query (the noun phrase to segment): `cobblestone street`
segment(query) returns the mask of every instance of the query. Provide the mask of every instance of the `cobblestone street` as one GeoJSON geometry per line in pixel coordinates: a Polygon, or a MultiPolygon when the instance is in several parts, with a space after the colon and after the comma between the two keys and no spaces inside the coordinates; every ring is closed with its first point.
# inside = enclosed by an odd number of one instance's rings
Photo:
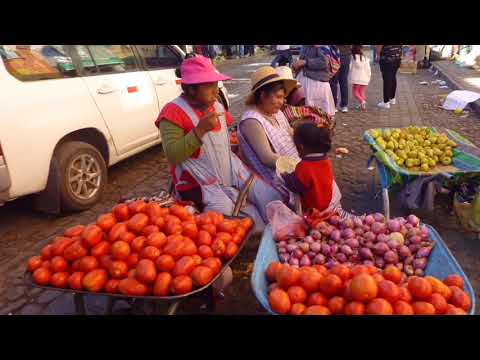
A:
{"type": "MultiPolygon", "coordinates": [[[[67,227],[80,223],[85,224],[95,221],[98,215],[109,211],[120,198],[127,196],[144,196],[166,187],[169,176],[168,167],[161,146],[157,146],[111,167],[108,182],[103,200],[91,209],[82,213],[58,217],[49,216],[31,211],[29,198],[19,199],[0,207],[0,314],[75,314],[73,295],[60,292],[28,288],[24,284],[23,277],[26,261],[67,227]]],[[[337,125],[334,147],[347,147],[350,153],[342,158],[334,158],[336,180],[343,194],[343,208],[359,213],[382,211],[381,197],[374,198],[380,188],[378,178],[374,184],[374,171],[369,171],[366,165],[372,151],[363,141],[364,130],[376,127],[402,127],[414,124],[418,125],[446,127],[457,131],[476,144],[480,146],[480,116],[472,112],[466,117],[459,117],[438,107],[441,95],[446,95],[450,91],[429,83],[438,78],[426,70],[419,70],[416,75],[398,74],[397,104],[389,110],[378,110],[375,105],[380,101],[382,93],[382,81],[378,65],[372,65],[372,80],[367,91],[367,112],[361,112],[353,109],[351,97],[349,112],[336,114],[337,125]],[[419,85],[420,81],[428,81],[430,86],[419,85]]],[[[479,302],[480,276],[480,242],[475,236],[462,232],[445,198],[438,196],[434,214],[428,217],[421,214],[422,220],[436,228],[470,279],[479,302]]],[[[235,277],[232,285],[226,292],[226,298],[218,303],[215,312],[219,314],[265,314],[251,290],[250,276],[259,240],[252,238],[232,265],[235,277]]],[[[238,121],[244,109],[244,98],[250,89],[250,76],[258,67],[270,64],[272,56],[259,54],[255,57],[224,61],[217,66],[219,70],[233,77],[226,85],[230,94],[231,114],[238,121]]],[[[103,296],[87,296],[87,309],[89,314],[102,314],[105,310],[106,302],[103,296]]],[[[200,307],[202,299],[190,299],[180,306],[178,314],[195,314],[206,313],[200,307]]],[[[393,216],[405,215],[394,194],[391,198],[393,216]]],[[[120,300],[114,307],[114,313],[130,313],[130,305],[120,300]]],[[[133,309],[133,313],[156,313],[162,310],[147,305],[133,309]]]]}

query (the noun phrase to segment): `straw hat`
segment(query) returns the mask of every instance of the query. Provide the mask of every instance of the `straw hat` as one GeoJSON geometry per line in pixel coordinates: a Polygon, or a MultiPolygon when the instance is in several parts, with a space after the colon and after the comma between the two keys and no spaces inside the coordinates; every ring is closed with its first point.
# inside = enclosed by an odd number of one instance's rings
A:
{"type": "Polygon", "coordinates": [[[255,92],[264,86],[270,83],[276,82],[283,81],[284,85],[286,89],[286,94],[289,94],[293,89],[297,87],[298,82],[293,79],[293,74],[290,78],[278,74],[274,68],[270,66],[265,66],[260,68],[252,75],[251,80],[251,90],[245,101],[247,105],[254,105],[254,96],[255,92]]]}

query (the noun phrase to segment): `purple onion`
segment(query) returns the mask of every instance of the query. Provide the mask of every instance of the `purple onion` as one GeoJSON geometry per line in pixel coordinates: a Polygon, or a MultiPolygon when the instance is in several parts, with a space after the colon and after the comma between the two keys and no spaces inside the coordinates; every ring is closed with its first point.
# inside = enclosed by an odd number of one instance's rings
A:
{"type": "Polygon", "coordinates": [[[407,246],[403,245],[398,250],[398,252],[401,258],[406,258],[410,256],[411,254],[410,250],[407,246]]]}
{"type": "Polygon", "coordinates": [[[364,232],[366,232],[371,231],[371,227],[367,225],[363,225],[363,226],[362,228],[364,232]]]}
{"type": "Polygon", "coordinates": [[[415,259],[413,255],[412,255],[408,256],[408,257],[404,259],[404,263],[405,265],[409,265],[413,264],[414,259],[415,259]]]}
{"type": "Polygon", "coordinates": [[[311,260],[316,256],[316,252],[310,251],[306,254],[311,260]]]}
{"type": "Polygon", "coordinates": [[[291,257],[289,261],[290,266],[291,265],[294,265],[299,266],[299,259],[292,257],[291,257]]]}
{"type": "Polygon", "coordinates": [[[412,265],[409,264],[404,266],[404,271],[407,276],[411,276],[414,275],[415,271],[415,270],[412,265]]]}
{"type": "Polygon", "coordinates": [[[330,246],[326,244],[322,244],[321,247],[321,251],[323,255],[328,256],[331,254],[331,248],[330,246]]]}
{"type": "Polygon", "coordinates": [[[331,249],[331,254],[333,255],[337,253],[339,249],[338,245],[336,244],[335,244],[330,247],[331,249]]]}
{"type": "Polygon", "coordinates": [[[408,231],[412,230],[414,229],[414,225],[413,227],[410,223],[407,222],[405,225],[405,227],[407,230],[408,231]]]}
{"type": "Polygon", "coordinates": [[[387,241],[387,244],[389,248],[393,250],[394,249],[395,249],[401,245],[396,241],[397,240],[391,239],[387,241]]]}
{"type": "MultiPolygon", "coordinates": [[[[299,248],[305,253],[308,253],[306,252],[310,251],[310,247],[309,243],[305,242],[303,242],[299,244],[299,248]]],[[[313,242],[313,239],[312,240],[313,242]]]]}
{"type": "Polygon", "coordinates": [[[292,258],[293,257],[297,259],[299,259],[304,255],[302,251],[303,250],[298,249],[295,249],[292,254],[292,258]]]}
{"type": "Polygon", "coordinates": [[[353,229],[355,226],[354,221],[352,219],[348,218],[349,219],[345,219],[342,223],[342,225],[344,228],[348,228],[353,229]]]}
{"type": "Polygon", "coordinates": [[[420,247],[420,245],[418,244],[411,244],[408,246],[410,250],[412,253],[416,253],[420,247]]]}
{"type": "Polygon", "coordinates": [[[288,242],[288,244],[294,244],[298,241],[295,239],[289,239],[288,242]]]}
{"type": "Polygon", "coordinates": [[[287,244],[287,250],[290,254],[291,253],[295,250],[297,249],[297,245],[293,244],[289,244],[288,246],[287,244]]]}
{"type": "Polygon", "coordinates": [[[383,258],[379,257],[378,256],[375,260],[375,266],[379,267],[377,268],[381,268],[383,269],[385,265],[385,260],[383,258]]]}
{"type": "Polygon", "coordinates": [[[392,232],[399,232],[401,227],[401,225],[399,221],[395,219],[392,219],[387,222],[387,228],[392,232]]]}
{"type": "Polygon", "coordinates": [[[284,247],[279,247],[278,250],[279,253],[282,254],[287,253],[287,249],[284,247]]]}
{"type": "Polygon", "coordinates": [[[383,256],[386,252],[390,250],[388,245],[387,244],[383,242],[378,242],[380,243],[376,243],[374,247],[374,251],[376,255],[383,256]]]}
{"type": "Polygon", "coordinates": [[[302,240],[306,243],[310,244],[314,242],[315,241],[313,237],[311,236],[307,236],[302,240]]]}
{"type": "Polygon", "coordinates": [[[411,216],[410,214],[407,218],[408,223],[409,223],[413,226],[418,226],[419,222],[419,218],[412,214],[411,216]]]}
{"type": "Polygon", "coordinates": [[[353,238],[355,236],[355,232],[350,228],[345,228],[347,229],[342,230],[341,235],[343,238],[348,239],[353,238]]]}
{"type": "Polygon", "coordinates": [[[346,255],[343,253],[339,253],[335,255],[336,260],[341,263],[343,263],[347,261],[348,260],[346,255]]]}
{"type": "Polygon", "coordinates": [[[309,266],[311,265],[311,261],[309,257],[306,255],[304,255],[300,260],[300,266],[309,266]]]}
{"type": "Polygon", "coordinates": [[[424,274],[424,270],[420,269],[415,269],[415,273],[414,271],[415,276],[423,277],[425,273],[424,274]]]}
{"type": "Polygon", "coordinates": [[[408,232],[407,228],[403,225],[401,225],[399,233],[400,232],[404,237],[406,236],[408,232]]]}
{"type": "Polygon", "coordinates": [[[321,233],[326,236],[330,236],[331,234],[335,229],[335,228],[331,226],[327,226],[329,227],[326,227],[320,230],[321,233]]]}
{"type": "Polygon", "coordinates": [[[349,257],[349,260],[353,263],[358,263],[361,259],[360,255],[358,254],[353,254],[353,255],[349,257]]]}
{"type": "Polygon", "coordinates": [[[415,269],[425,269],[425,268],[427,264],[427,258],[418,258],[413,261],[413,265],[415,269]]]}
{"type": "Polygon", "coordinates": [[[372,232],[366,232],[364,236],[367,241],[374,241],[376,237],[376,235],[372,232]]]}
{"type": "Polygon", "coordinates": [[[333,268],[334,266],[338,264],[339,263],[335,260],[331,259],[326,263],[326,267],[329,269],[333,268]]]}
{"type": "Polygon", "coordinates": [[[389,238],[388,235],[384,234],[379,234],[376,238],[378,242],[387,242],[389,238]]]}
{"type": "Polygon", "coordinates": [[[368,248],[364,247],[359,249],[359,254],[363,259],[372,260],[374,257],[371,250],[368,248]]]}
{"type": "Polygon", "coordinates": [[[384,258],[386,262],[391,264],[396,263],[397,263],[399,259],[398,260],[398,255],[394,252],[390,250],[384,254],[384,258]]]}
{"type": "Polygon", "coordinates": [[[345,254],[345,255],[349,256],[353,254],[353,252],[351,247],[347,245],[342,245],[340,249],[341,253],[345,254]]]}
{"type": "Polygon", "coordinates": [[[359,246],[359,241],[355,238],[351,238],[353,239],[349,239],[344,243],[353,249],[354,248],[358,248],[359,246]]]}
{"type": "Polygon", "coordinates": [[[371,215],[367,215],[364,220],[364,224],[370,226],[375,222],[375,218],[371,215]]]}
{"type": "Polygon", "coordinates": [[[317,254],[313,260],[313,264],[316,265],[323,265],[325,263],[326,259],[324,255],[322,254],[317,254]]]}
{"type": "Polygon", "coordinates": [[[341,237],[341,233],[340,230],[336,230],[332,231],[332,232],[330,236],[333,241],[339,241],[341,237]]]}
{"type": "Polygon", "coordinates": [[[287,245],[288,245],[286,241],[281,241],[278,243],[278,247],[287,247],[287,245]]]}
{"type": "Polygon", "coordinates": [[[283,263],[287,263],[289,260],[289,255],[285,254],[280,254],[279,257],[280,262],[283,263]]]}
{"type": "Polygon", "coordinates": [[[322,237],[322,235],[320,231],[316,230],[312,230],[311,232],[311,236],[316,240],[320,240],[322,237]]]}
{"type": "Polygon", "coordinates": [[[353,219],[353,221],[355,228],[359,228],[363,226],[363,221],[359,218],[357,217],[353,219]]]}
{"type": "Polygon", "coordinates": [[[373,233],[378,235],[379,234],[384,232],[384,224],[383,224],[379,222],[375,222],[372,226],[371,228],[373,233]]]}
{"type": "Polygon", "coordinates": [[[399,262],[394,265],[401,271],[403,271],[403,263],[399,262]]]}
{"type": "Polygon", "coordinates": [[[370,260],[364,260],[363,263],[363,265],[370,266],[374,266],[374,262],[370,260]]]}
{"type": "Polygon", "coordinates": [[[330,216],[329,223],[333,225],[337,225],[341,222],[341,218],[339,216],[335,215],[331,217],[330,216]]]}
{"type": "Polygon", "coordinates": [[[411,244],[420,244],[422,240],[420,236],[413,236],[409,239],[411,244]]]}
{"type": "Polygon", "coordinates": [[[322,247],[320,243],[316,242],[315,242],[310,245],[310,250],[315,253],[317,253],[321,251],[322,247]]]}
{"type": "Polygon", "coordinates": [[[355,229],[354,232],[356,236],[362,235],[364,234],[364,230],[361,228],[359,227],[355,229]]]}
{"type": "Polygon", "coordinates": [[[425,225],[421,227],[420,232],[421,237],[425,238],[429,236],[429,230],[425,225]]]}
{"type": "Polygon", "coordinates": [[[431,247],[422,247],[417,251],[416,256],[418,258],[427,258],[429,256],[432,249],[431,247]]]}
{"type": "Polygon", "coordinates": [[[375,246],[373,242],[369,241],[365,244],[365,248],[366,247],[370,249],[374,249],[375,246]]]}
{"type": "Polygon", "coordinates": [[[376,222],[383,222],[381,223],[385,222],[385,218],[383,214],[379,213],[375,213],[373,216],[376,222]]]}

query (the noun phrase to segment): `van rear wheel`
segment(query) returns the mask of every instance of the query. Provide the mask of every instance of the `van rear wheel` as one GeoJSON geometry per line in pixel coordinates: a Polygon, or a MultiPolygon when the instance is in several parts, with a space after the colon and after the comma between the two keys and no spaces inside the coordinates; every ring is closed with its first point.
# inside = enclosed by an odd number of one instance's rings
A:
{"type": "Polygon", "coordinates": [[[73,141],[62,144],[55,153],[58,158],[60,167],[60,196],[63,210],[80,211],[91,208],[102,196],[107,180],[107,170],[104,158],[96,148],[89,144],[84,142],[73,141]]]}

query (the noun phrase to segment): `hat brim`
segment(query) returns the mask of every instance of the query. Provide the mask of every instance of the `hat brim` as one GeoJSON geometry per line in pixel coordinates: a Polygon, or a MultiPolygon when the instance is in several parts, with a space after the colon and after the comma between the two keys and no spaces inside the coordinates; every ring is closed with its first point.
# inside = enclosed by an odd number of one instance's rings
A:
{"type": "Polygon", "coordinates": [[[181,82],[182,84],[191,85],[201,84],[214,82],[231,80],[232,78],[224,74],[219,73],[215,73],[203,74],[200,73],[190,77],[183,77],[181,78],[181,82]]]}
{"type": "Polygon", "coordinates": [[[247,105],[252,105],[255,103],[254,98],[254,94],[263,87],[268,84],[271,83],[283,81],[285,87],[286,93],[286,95],[290,94],[293,89],[297,88],[299,84],[297,80],[283,77],[278,77],[267,81],[253,91],[252,90],[246,98],[245,103],[247,105]]]}

